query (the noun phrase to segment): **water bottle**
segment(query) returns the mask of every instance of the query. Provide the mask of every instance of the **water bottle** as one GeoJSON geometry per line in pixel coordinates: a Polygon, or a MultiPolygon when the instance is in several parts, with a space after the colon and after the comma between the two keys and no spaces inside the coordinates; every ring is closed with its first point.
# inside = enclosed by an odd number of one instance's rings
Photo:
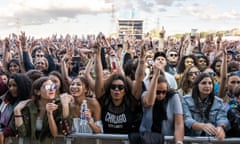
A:
{"type": "Polygon", "coordinates": [[[87,101],[85,100],[84,99],[81,105],[80,119],[80,125],[86,125],[87,123],[87,119],[84,113],[85,113],[85,112],[87,108],[87,101]]]}

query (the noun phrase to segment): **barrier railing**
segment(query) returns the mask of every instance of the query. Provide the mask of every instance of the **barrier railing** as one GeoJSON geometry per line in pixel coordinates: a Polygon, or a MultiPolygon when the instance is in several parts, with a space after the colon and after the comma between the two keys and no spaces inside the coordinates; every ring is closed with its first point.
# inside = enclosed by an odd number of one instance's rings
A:
{"type": "MultiPolygon", "coordinates": [[[[128,137],[128,135],[116,134],[88,134],[80,133],[76,133],[68,136],[67,137],[61,136],[56,137],[55,142],[53,143],[60,144],[105,144],[129,144],[128,137]]],[[[219,141],[217,140],[213,137],[193,137],[185,136],[184,139],[184,144],[190,144],[194,143],[203,144],[209,143],[224,144],[240,144],[240,137],[236,138],[226,138],[222,141],[219,141]]],[[[17,141],[15,137],[15,141],[11,144],[27,144],[29,140],[25,138],[19,138],[17,141]]],[[[174,137],[172,136],[165,136],[164,138],[165,144],[174,144],[174,137]]]]}

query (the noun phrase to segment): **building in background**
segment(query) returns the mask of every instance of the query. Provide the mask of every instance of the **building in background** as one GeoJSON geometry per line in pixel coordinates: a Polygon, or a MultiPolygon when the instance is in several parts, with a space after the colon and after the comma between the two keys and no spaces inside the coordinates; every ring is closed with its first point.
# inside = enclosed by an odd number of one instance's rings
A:
{"type": "Polygon", "coordinates": [[[118,20],[118,34],[119,38],[123,38],[126,35],[130,35],[128,36],[135,37],[137,39],[142,39],[143,37],[143,22],[144,22],[143,20],[131,19],[127,19],[123,20],[118,20]]]}

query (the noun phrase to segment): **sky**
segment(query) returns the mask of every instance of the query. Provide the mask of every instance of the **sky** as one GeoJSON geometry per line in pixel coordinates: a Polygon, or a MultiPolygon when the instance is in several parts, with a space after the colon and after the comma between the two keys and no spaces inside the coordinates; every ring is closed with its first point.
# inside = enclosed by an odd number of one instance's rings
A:
{"type": "Polygon", "coordinates": [[[240,24],[240,13],[239,8],[240,4],[240,0],[0,0],[0,38],[7,36],[11,33],[18,33],[21,31],[25,31],[27,35],[30,35],[38,37],[45,37],[54,34],[60,35],[71,34],[83,35],[88,34],[96,34],[101,31],[106,34],[112,33],[117,31],[117,19],[139,19],[144,21],[144,31],[145,33],[155,28],[160,28],[164,26],[167,35],[173,35],[171,34],[190,32],[192,28],[197,29],[200,31],[210,31],[229,30],[235,28],[239,28],[240,24]]]}

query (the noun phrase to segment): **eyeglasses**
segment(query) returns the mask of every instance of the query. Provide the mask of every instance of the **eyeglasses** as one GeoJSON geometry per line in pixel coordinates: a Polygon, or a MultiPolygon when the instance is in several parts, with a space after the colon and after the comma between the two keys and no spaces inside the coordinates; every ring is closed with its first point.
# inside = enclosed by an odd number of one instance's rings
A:
{"type": "Polygon", "coordinates": [[[187,74],[190,76],[196,75],[196,76],[200,74],[200,72],[198,71],[194,72],[188,72],[187,74]]]}
{"type": "Polygon", "coordinates": [[[57,86],[56,84],[51,84],[53,85],[48,84],[44,86],[44,89],[48,91],[52,90],[56,90],[57,86]]]}
{"type": "Polygon", "coordinates": [[[177,57],[179,55],[177,54],[169,54],[170,57],[174,57],[173,56],[177,57]]]}
{"type": "Polygon", "coordinates": [[[157,96],[158,95],[162,94],[165,95],[167,91],[162,90],[164,91],[158,90],[156,92],[157,96]]]}
{"type": "Polygon", "coordinates": [[[121,85],[111,84],[111,89],[114,90],[117,88],[119,89],[117,90],[123,90],[125,86],[123,85],[121,85]]]}
{"type": "Polygon", "coordinates": [[[234,84],[240,84],[240,81],[232,81],[229,83],[234,84]]]}

